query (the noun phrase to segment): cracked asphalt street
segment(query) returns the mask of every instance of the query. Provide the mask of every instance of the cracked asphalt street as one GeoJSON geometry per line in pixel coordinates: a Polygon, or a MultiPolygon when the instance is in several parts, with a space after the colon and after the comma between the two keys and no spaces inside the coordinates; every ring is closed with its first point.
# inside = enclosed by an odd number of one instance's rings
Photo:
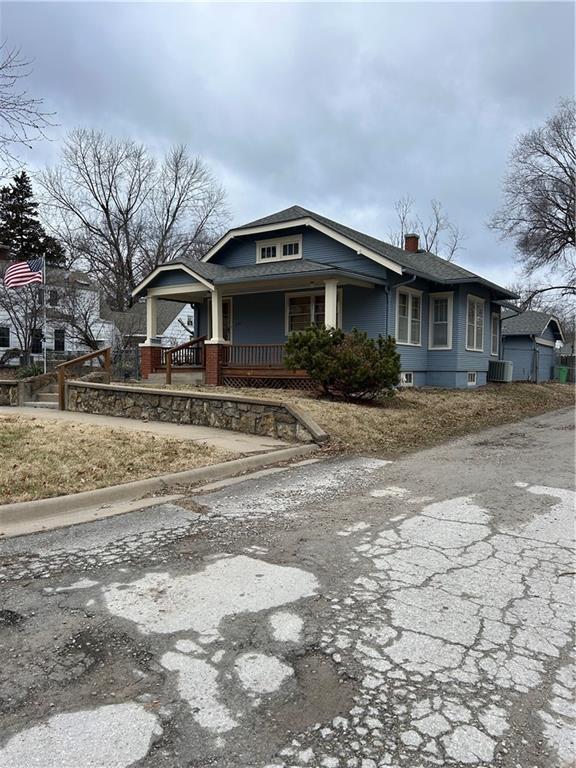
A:
{"type": "Polygon", "coordinates": [[[427,768],[431,766],[500,766],[508,768],[567,768],[574,765],[574,414],[564,410],[480,433],[394,462],[356,456],[312,461],[172,503],[89,524],[0,541],[0,718],[0,768],[204,768],[427,768]]]}

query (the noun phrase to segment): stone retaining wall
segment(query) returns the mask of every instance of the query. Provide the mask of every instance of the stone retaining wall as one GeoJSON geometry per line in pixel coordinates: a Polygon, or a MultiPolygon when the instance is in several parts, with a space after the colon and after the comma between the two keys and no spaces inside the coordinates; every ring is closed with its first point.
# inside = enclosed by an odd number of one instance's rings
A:
{"type": "Polygon", "coordinates": [[[133,387],[128,386],[100,384],[81,381],[67,381],[66,386],[66,406],[68,410],[107,415],[213,427],[277,438],[291,442],[321,442],[327,439],[328,435],[305,414],[291,406],[258,398],[133,387]]]}
{"type": "Polygon", "coordinates": [[[9,406],[21,406],[26,402],[32,399],[35,393],[51,383],[56,381],[57,376],[55,372],[51,372],[37,376],[21,379],[0,380],[0,405],[9,406]]]}
{"type": "Polygon", "coordinates": [[[18,382],[15,380],[0,380],[0,406],[19,406],[19,393],[18,382]]]}

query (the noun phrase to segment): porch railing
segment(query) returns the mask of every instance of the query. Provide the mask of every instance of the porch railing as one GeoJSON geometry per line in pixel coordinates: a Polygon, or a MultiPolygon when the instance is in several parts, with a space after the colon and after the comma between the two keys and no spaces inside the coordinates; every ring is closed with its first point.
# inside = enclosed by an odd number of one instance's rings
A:
{"type": "Polygon", "coordinates": [[[255,344],[235,345],[233,344],[224,348],[224,366],[240,368],[284,368],[285,344],[255,344]]]}
{"type": "Polygon", "coordinates": [[[166,368],[166,384],[171,384],[172,369],[179,367],[187,367],[204,368],[204,343],[207,336],[202,336],[189,341],[170,349],[163,349],[161,356],[161,366],[166,368]]]}

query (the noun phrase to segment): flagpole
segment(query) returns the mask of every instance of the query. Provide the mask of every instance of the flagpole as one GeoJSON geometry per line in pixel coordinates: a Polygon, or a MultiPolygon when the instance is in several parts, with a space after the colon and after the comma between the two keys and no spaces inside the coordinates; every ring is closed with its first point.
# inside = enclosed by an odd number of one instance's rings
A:
{"type": "Polygon", "coordinates": [[[46,281],[47,277],[46,262],[45,256],[43,256],[43,301],[44,327],[43,334],[44,338],[43,351],[43,364],[44,374],[47,374],[47,297],[46,293],[47,285],[46,281]]]}

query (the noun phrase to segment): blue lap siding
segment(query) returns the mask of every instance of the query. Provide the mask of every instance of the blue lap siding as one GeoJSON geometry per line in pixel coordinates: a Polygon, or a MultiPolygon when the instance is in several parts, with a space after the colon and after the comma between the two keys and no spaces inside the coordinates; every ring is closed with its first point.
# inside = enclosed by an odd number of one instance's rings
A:
{"type": "Polygon", "coordinates": [[[386,268],[366,257],[355,252],[346,246],[311,228],[281,230],[247,238],[235,238],[212,259],[212,263],[219,264],[231,268],[252,265],[256,263],[256,243],[260,240],[269,240],[279,237],[286,237],[296,234],[302,235],[302,255],[304,259],[334,266],[380,279],[385,279],[387,274],[386,268]]]}
{"type": "MultiPolygon", "coordinates": [[[[553,376],[553,370],[555,355],[555,351],[553,346],[538,343],[537,339],[533,336],[527,335],[508,335],[503,338],[502,359],[508,360],[513,363],[513,381],[529,381],[541,383],[551,380],[553,376]]],[[[539,337],[553,343],[556,337],[548,327],[539,337]]]]}

